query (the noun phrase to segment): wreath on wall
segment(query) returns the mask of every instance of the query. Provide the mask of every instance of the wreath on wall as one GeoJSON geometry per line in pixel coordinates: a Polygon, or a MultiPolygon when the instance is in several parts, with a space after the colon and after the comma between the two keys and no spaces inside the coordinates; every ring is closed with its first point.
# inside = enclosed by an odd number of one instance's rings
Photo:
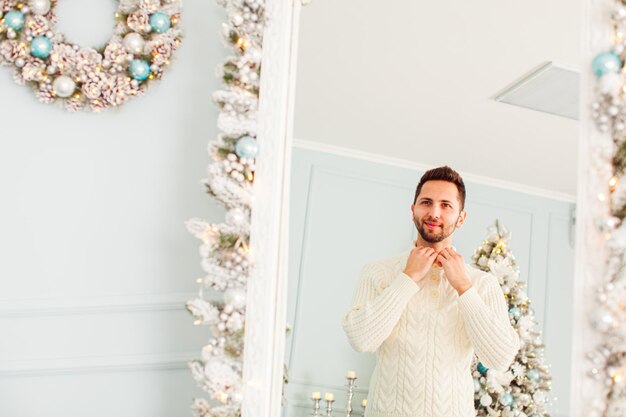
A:
{"type": "Polygon", "coordinates": [[[114,35],[101,49],[80,46],[66,41],[63,34],[55,30],[57,19],[55,12],[56,0],[31,0],[27,2],[16,0],[0,0],[0,64],[14,68],[14,81],[19,84],[32,86],[39,101],[46,103],[61,101],[69,111],[85,109],[96,112],[123,104],[131,97],[143,94],[153,80],[161,78],[165,69],[169,65],[172,53],[180,46],[182,33],[180,29],[180,0],[120,0],[115,16],[114,35]]]}

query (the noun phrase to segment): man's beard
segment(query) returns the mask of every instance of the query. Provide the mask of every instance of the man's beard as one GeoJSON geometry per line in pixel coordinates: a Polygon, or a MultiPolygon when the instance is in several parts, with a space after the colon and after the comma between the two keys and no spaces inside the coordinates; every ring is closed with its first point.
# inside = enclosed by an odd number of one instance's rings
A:
{"type": "Polygon", "coordinates": [[[444,222],[441,226],[441,230],[439,231],[435,230],[428,232],[425,229],[424,224],[424,220],[420,223],[414,216],[414,223],[417,229],[419,234],[423,240],[429,243],[436,243],[440,242],[444,240],[453,234],[455,230],[455,224],[446,225],[444,222]]]}

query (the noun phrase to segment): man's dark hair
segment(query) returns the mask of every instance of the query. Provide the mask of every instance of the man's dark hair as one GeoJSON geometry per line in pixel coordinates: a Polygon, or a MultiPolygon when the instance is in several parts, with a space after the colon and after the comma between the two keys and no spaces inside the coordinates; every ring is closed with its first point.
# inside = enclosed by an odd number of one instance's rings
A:
{"type": "Polygon", "coordinates": [[[426,171],[421,178],[416,190],[413,204],[415,204],[425,182],[437,180],[450,182],[457,186],[459,200],[461,207],[461,212],[464,208],[466,193],[465,186],[462,178],[458,172],[447,166],[443,166],[426,171]]]}

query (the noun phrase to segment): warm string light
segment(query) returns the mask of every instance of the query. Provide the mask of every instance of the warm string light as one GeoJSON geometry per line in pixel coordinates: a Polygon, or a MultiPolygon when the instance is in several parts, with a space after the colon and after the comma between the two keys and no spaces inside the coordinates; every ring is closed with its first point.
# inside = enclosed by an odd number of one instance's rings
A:
{"type": "Polygon", "coordinates": [[[246,39],[239,37],[241,38],[238,38],[236,43],[239,48],[243,50],[246,50],[250,45],[249,41],[245,40],[246,39]]]}
{"type": "Polygon", "coordinates": [[[616,176],[612,176],[609,180],[609,188],[610,192],[611,192],[615,191],[618,181],[617,177],[616,176]]]}
{"type": "Polygon", "coordinates": [[[228,400],[228,394],[220,391],[216,395],[216,399],[222,403],[225,404],[228,400]]]}

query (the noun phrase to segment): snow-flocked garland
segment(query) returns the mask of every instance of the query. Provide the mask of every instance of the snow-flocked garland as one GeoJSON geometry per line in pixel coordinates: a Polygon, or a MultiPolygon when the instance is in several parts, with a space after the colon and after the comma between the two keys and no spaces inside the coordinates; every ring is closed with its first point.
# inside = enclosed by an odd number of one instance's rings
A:
{"type": "Polygon", "coordinates": [[[595,98],[591,106],[591,115],[599,132],[590,136],[591,158],[588,189],[595,194],[591,207],[596,234],[589,239],[598,245],[597,250],[605,255],[605,264],[596,268],[594,303],[589,315],[590,324],[597,333],[599,341],[592,351],[587,352],[587,358],[590,362],[587,375],[593,382],[594,397],[586,404],[587,408],[583,414],[590,417],[622,417],[626,415],[626,224],[626,125],[626,88],[624,62],[626,58],[626,5],[621,1],[612,1],[605,16],[611,20],[606,25],[607,32],[611,29],[610,43],[593,59],[592,69],[597,81],[595,87],[595,98]]]}
{"type": "Polygon", "coordinates": [[[115,25],[113,37],[99,50],[67,42],[64,35],[55,29],[57,18],[54,10],[58,0],[0,0],[0,64],[14,68],[14,81],[21,85],[29,84],[34,88],[38,100],[44,103],[62,102],[67,110],[74,111],[84,109],[96,112],[125,103],[130,97],[143,94],[153,79],[160,79],[170,62],[172,53],[180,46],[182,34],[180,29],[181,9],[181,0],[120,0],[115,16],[115,25]]]}
{"type": "Polygon", "coordinates": [[[200,358],[189,363],[193,377],[201,388],[208,393],[209,399],[200,398],[193,401],[192,408],[195,417],[236,417],[241,415],[241,404],[243,399],[242,360],[245,322],[246,287],[253,265],[249,250],[251,209],[255,164],[258,148],[256,140],[258,101],[260,80],[262,39],[266,16],[264,0],[222,0],[217,2],[227,10],[228,22],[222,25],[222,35],[233,54],[219,67],[218,74],[223,83],[222,88],[214,93],[213,98],[219,107],[218,128],[221,132],[215,141],[210,142],[208,148],[213,161],[208,168],[208,177],[205,181],[206,189],[227,211],[224,223],[214,224],[195,218],[186,223],[189,231],[201,240],[200,253],[205,276],[197,280],[200,286],[199,295],[186,303],[187,309],[194,316],[196,325],[208,326],[211,334],[207,343],[202,349],[200,358]],[[207,298],[204,289],[214,293],[207,298]]]}

